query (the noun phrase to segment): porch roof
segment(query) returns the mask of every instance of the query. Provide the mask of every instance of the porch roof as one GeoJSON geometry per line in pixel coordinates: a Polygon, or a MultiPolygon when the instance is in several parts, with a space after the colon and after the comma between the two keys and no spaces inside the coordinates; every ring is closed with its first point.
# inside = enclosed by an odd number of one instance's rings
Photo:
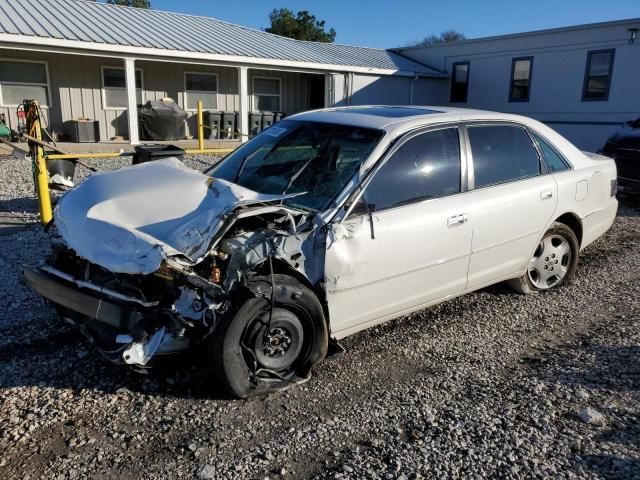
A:
{"type": "Polygon", "coordinates": [[[269,66],[343,72],[354,72],[387,75],[412,75],[444,77],[444,73],[388,50],[327,43],[301,41],[222,21],[214,18],[126,7],[85,0],[1,0],[0,5],[0,47],[4,43],[23,48],[49,47],[147,57],[178,58],[249,65],[259,67],[269,66]]]}

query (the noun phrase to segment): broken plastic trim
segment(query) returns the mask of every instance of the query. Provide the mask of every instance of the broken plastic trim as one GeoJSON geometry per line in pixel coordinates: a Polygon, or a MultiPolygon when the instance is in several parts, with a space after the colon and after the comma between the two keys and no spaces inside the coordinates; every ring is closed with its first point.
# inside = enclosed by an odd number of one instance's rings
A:
{"type": "Polygon", "coordinates": [[[122,301],[136,303],[144,307],[149,308],[159,305],[158,301],[150,302],[145,302],[137,298],[127,295],[118,292],[107,288],[101,287],[90,282],[82,280],[79,280],[70,275],[47,265],[42,265],[39,269],[72,283],[81,288],[86,288],[122,301]]]}

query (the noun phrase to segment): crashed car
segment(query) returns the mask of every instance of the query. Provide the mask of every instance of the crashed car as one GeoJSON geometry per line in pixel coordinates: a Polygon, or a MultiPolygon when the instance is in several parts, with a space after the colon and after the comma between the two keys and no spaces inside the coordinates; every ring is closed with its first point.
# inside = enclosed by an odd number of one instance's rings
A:
{"type": "Polygon", "coordinates": [[[110,361],[140,368],[149,367],[157,357],[201,346],[208,352],[214,377],[231,394],[241,397],[280,389],[309,378],[312,367],[326,356],[330,344],[368,327],[506,279],[518,292],[531,293],[558,287],[569,281],[576,269],[579,252],[611,226],[617,209],[615,163],[606,157],[583,153],[544,124],[524,117],[446,107],[347,107],[297,114],[270,127],[203,174],[186,168],[177,158],[160,160],[93,176],[63,196],[55,208],[51,255],[44,264],[23,269],[24,281],[53,305],[62,318],[77,325],[110,361]]]}
{"type": "Polygon", "coordinates": [[[640,117],[634,121],[627,122],[624,127],[617,131],[608,139],[601,152],[604,155],[614,159],[616,163],[618,171],[618,189],[620,193],[636,196],[640,196],[640,117]]]}

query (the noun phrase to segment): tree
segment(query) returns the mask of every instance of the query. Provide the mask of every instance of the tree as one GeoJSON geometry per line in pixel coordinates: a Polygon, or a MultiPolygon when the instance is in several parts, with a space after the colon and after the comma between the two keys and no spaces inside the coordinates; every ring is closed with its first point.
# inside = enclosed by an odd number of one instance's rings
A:
{"type": "Polygon", "coordinates": [[[463,34],[454,30],[446,30],[437,35],[432,34],[424,38],[420,41],[411,46],[421,46],[458,41],[465,40],[466,36],[463,34]]]}
{"type": "Polygon", "coordinates": [[[151,7],[151,0],[107,0],[107,3],[112,4],[123,6],[128,6],[132,7],[150,9],[151,7]]]}
{"type": "Polygon", "coordinates": [[[315,15],[310,14],[308,10],[298,11],[296,16],[293,11],[286,8],[274,9],[269,15],[270,27],[263,29],[267,32],[295,39],[329,43],[334,42],[336,36],[336,32],[332,27],[329,31],[325,31],[325,20],[320,21],[316,19],[315,15]]]}

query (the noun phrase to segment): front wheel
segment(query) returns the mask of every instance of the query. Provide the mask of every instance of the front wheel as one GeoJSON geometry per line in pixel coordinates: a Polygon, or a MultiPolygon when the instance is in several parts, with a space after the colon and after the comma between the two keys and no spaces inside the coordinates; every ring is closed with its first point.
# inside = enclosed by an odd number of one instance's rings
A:
{"type": "Polygon", "coordinates": [[[321,304],[314,293],[295,279],[285,275],[274,275],[275,282],[273,310],[270,301],[271,277],[259,277],[250,282],[248,291],[258,292],[258,296],[250,296],[237,300],[237,304],[223,317],[210,338],[208,347],[215,376],[221,381],[224,390],[232,396],[243,398],[254,395],[258,395],[285,388],[294,383],[299,383],[309,378],[312,367],[326,356],[328,344],[328,332],[321,304]]]}
{"type": "Polygon", "coordinates": [[[522,277],[508,281],[510,286],[520,293],[528,294],[551,289],[560,286],[569,282],[573,276],[578,264],[579,243],[573,230],[564,224],[556,222],[545,234],[533,254],[528,264],[526,273],[522,277]]]}

